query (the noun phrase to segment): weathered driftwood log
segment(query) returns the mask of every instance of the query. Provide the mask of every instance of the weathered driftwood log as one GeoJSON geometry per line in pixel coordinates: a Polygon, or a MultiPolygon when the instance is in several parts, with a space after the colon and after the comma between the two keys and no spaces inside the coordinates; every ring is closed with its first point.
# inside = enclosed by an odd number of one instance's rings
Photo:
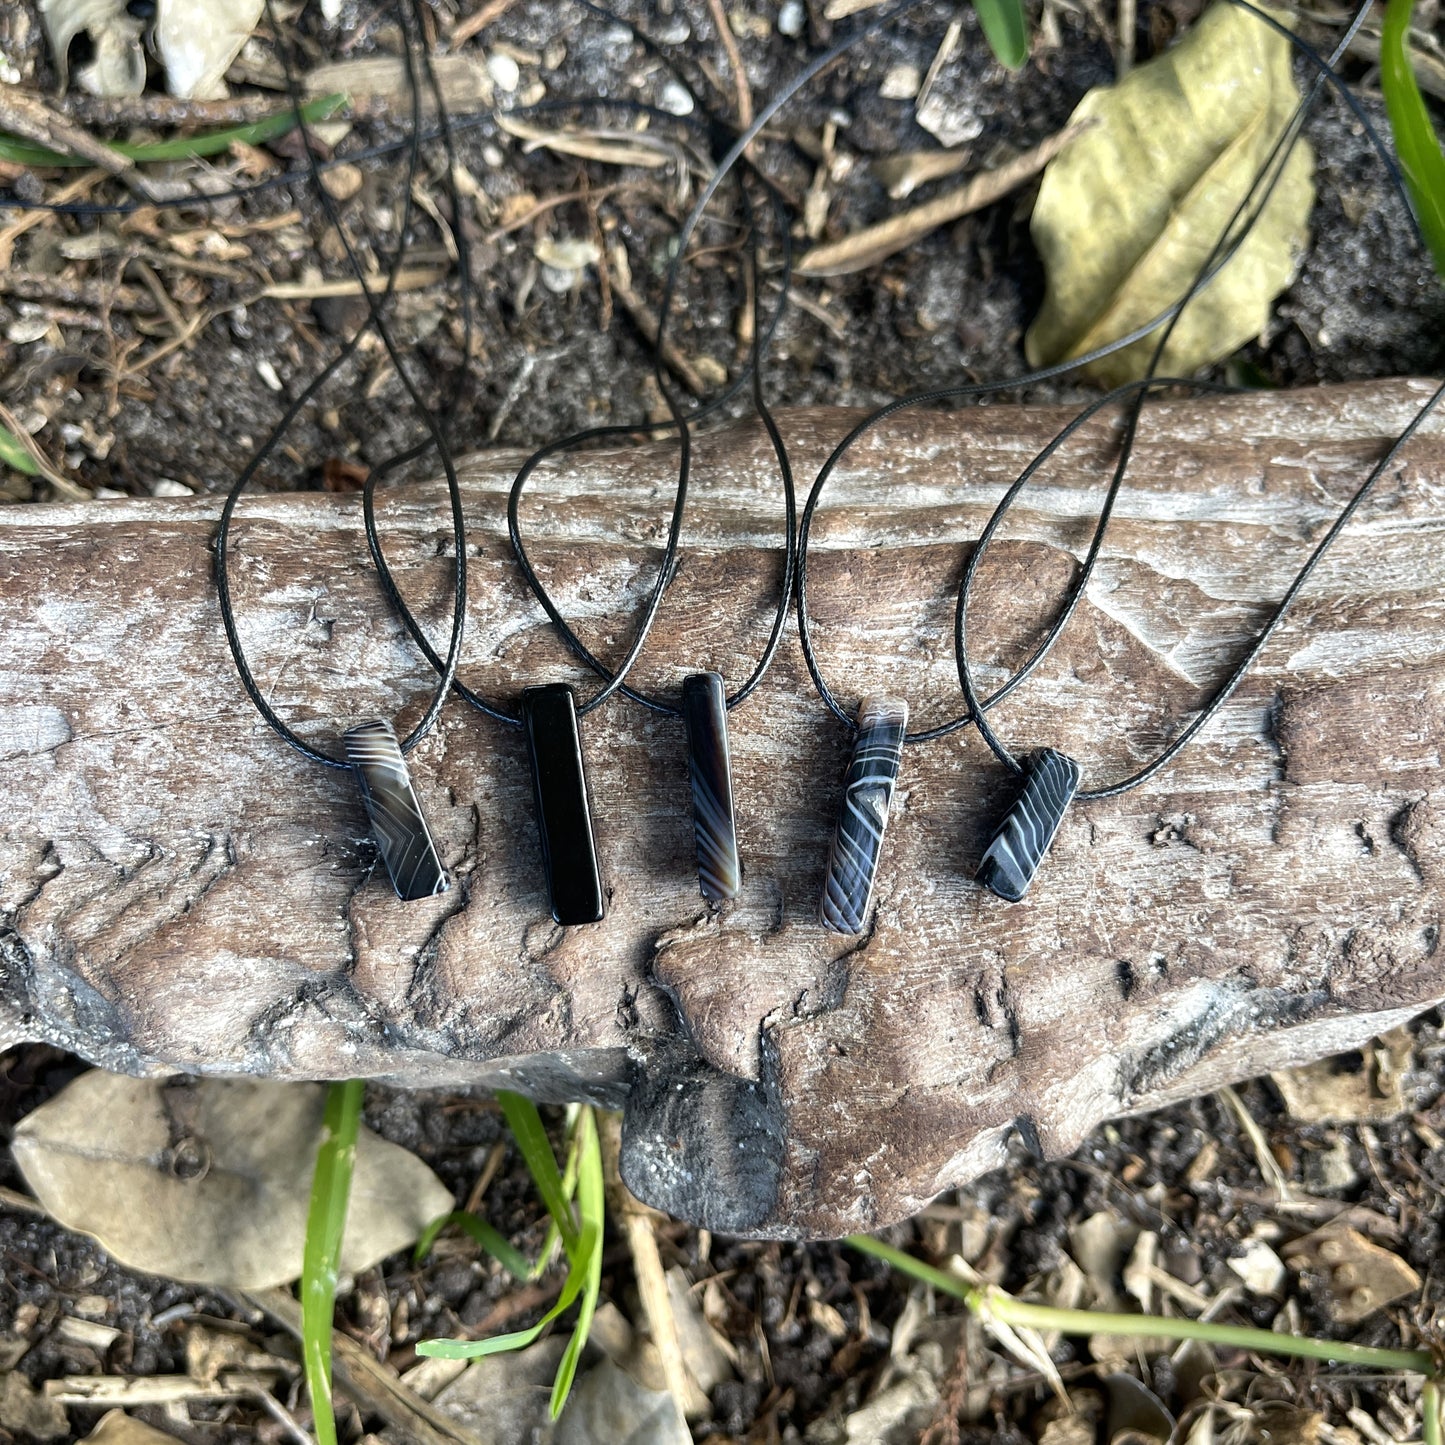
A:
{"type": "MultiPolygon", "coordinates": [[[[522,738],[455,703],[412,761],[439,845],[460,886],[437,899],[402,905],[373,870],[362,805],[351,779],[304,762],[270,734],[241,694],[222,638],[211,580],[214,499],[17,508],[0,511],[0,780],[7,806],[0,855],[0,1041],[48,1039],[116,1069],[383,1077],[423,1086],[478,1081],[624,1107],[626,1177],[647,1201],[724,1231],[824,1235],[885,1223],[998,1162],[1014,1136],[1067,1152],[1095,1122],[1359,1042],[1439,1000],[1445,720],[1445,447],[1432,427],[1387,476],[1224,714],[1174,766],[1134,794],[1070,810],[1034,891],[1010,906],[970,881],[1011,785],[972,733],[906,751],[871,933],[840,939],[814,922],[848,742],[812,693],[791,631],[773,674],[732,722],[744,890],[716,914],[698,897],[682,725],[616,701],[583,724],[611,906],[603,925],[562,931],[547,916],[522,738]]],[[[995,715],[1007,739],[1067,749],[1095,779],[1138,765],[1217,684],[1330,519],[1427,389],[1402,383],[1154,405],[1092,594],[1039,677],[995,715]]],[[[811,581],[822,661],[842,694],[901,691],[921,727],[958,709],[949,612],[965,549],[1004,486],[1065,419],[1063,410],[999,407],[901,417],[856,449],[819,515],[811,581]]],[[[278,705],[319,739],[378,711],[415,721],[432,679],[387,613],[364,554],[357,497],[291,493],[247,501],[237,527],[233,583],[256,674],[278,705]]],[[[703,439],[683,565],[637,680],[675,689],[684,670],[711,664],[736,681],[762,641],[778,572],[779,489],[761,433],[746,425],[703,439]]],[[[671,493],[672,448],[659,443],[566,461],[540,477],[525,518],[560,598],[596,647],[617,656],[652,570],[671,493]]],[[[1076,439],[1027,493],[981,580],[976,628],[982,657],[1016,661],[1050,616],[1086,539],[1115,436],[1103,421],[1076,439]]],[[[501,521],[514,458],[485,456],[466,469],[473,579],[465,678],[492,695],[578,674],[516,579],[501,521]]],[[[388,495],[383,524],[403,586],[439,619],[450,570],[441,493],[427,486],[388,495]]],[[[817,410],[783,419],[805,480],[850,418],[817,410]]]]}

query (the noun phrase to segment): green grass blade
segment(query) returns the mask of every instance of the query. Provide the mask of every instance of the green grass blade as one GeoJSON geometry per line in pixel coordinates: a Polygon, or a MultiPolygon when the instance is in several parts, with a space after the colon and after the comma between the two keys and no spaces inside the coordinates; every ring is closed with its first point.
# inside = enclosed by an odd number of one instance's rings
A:
{"type": "Polygon", "coordinates": [[[569,1260],[575,1257],[580,1238],[576,1221],[566,1194],[554,1154],[535,1104],[524,1096],[507,1091],[498,1091],[498,1101],[538,1192],[560,1235],[569,1260]]]}
{"type": "MultiPolygon", "coordinates": [[[[295,112],[289,107],[259,121],[193,136],[148,143],[106,142],[118,154],[138,163],[154,163],[210,156],[224,152],[235,142],[259,146],[289,132],[296,124],[295,112]]],[[[0,133],[0,160],[28,166],[52,166],[75,167],[94,164],[84,158],[71,156],[8,134],[0,133]]],[[[326,119],[346,103],[346,95],[336,93],[307,102],[300,107],[302,118],[308,124],[326,119]]]]}
{"type": "Polygon", "coordinates": [[[415,1348],[418,1355],[450,1359],[472,1359],[526,1347],[539,1338],[543,1331],[575,1302],[581,1293],[585,1283],[584,1271],[573,1266],[569,1271],[558,1299],[542,1318],[531,1328],[477,1341],[436,1339],[419,1342],[415,1348]]]}
{"type": "Polygon", "coordinates": [[[578,1197],[581,1220],[581,1239],[574,1268],[586,1277],[572,1336],[561,1360],[554,1381],[550,1404],[551,1418],[557,1420],[566,1402],[588,1337],[600,1294],[605,1211],[602,1155],[595,1114],[591,1108],[585,1108],[578,1119],[578,1197]]]}
{"type": "Polygon", "coordinates": [[[308,1212],[301,1281],[303,1358],[318,1445],[337,1445],[332,1397],[331,1354],[334,1302],[365,1085],[362,1079],[332,1084],[328,1092],[321,1141],[318,1149],[308,1212]]]}
{"type": "MultiPolygon", "coordinates": [[[[539,1279],[551,1266],[561,1242],[561,1237],[555,1221],[550,1217],[538,1257],[531,1267],[531,1279],[539,1279]]],[[[563,1195],[569,1203],[575,1197],[577,1182],[578,1152],[576,1128],[570,1132],[567,1156],[562,1178],[563,1195]]]]}
{"type": "Polygon", "coordinates": [[[533,1267],[524,1255],[507,1241],[492,1225],[465,1211],[454,1211],[439,1217],[430,1223],[419,1239],[414,1251],[414,1263],[420,1265],[426,1260],[442,1230],[451,1224],[467,1234],[482,1248],[492,1255],[517,1280],[525,1282],[532,1278],[533,1267]]]}
{"type": "Polygon", "coordinates": [[[1445,158],[1414,75],[1409,56],[1409,29],[1414,0],[1388,0],[1381,37],[1380,74],[1387,112],[1401,166],[1419,224],[1440,275],[1445,277],[1445,158]]]}
{"type": "Polygon", "coordinates": [[[1018,70],[1026,63],[1029,52],[1028,27],[1021,0],[974,0],[974,6],[986,38],[998,60],[1009,69],[1018,70]]]}
{"type": "Polygon", "coordinates": [[[20,472],[30,475],[38,475],[38,468],[29,453],[12,432],[0,424],[0,462],[20,472]]]}
{"type": "Polygon", "coordinates": [[[855,1234],[844,1241],[851,1247],[881,1259],[908,1275],[961,1300],[973,1313],[1011,1325],[1075,1335],[1107,1335],[1125,1338],[1160,1338],[1201,1341],[1228,1347],[1388,1371],[1429,1374],[1434,1366],[1429,1352],[1391,1349],[1281,1334],[1270,1330],[1189,1319],[1058,1308],[1021,1301],[995,1288],[979,1289],[876,1239],[855,1234]]]}

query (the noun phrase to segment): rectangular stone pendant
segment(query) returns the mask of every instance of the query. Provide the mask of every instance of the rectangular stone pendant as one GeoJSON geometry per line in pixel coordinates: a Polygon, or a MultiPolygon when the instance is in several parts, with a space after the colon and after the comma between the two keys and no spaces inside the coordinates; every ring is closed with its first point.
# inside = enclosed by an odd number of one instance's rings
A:
{"type": "Polygon", "coordinates": [[[606,909],[593,827],[573,689],[563,683],[524,689],[521,704],[532,775],[538,824],[552,916],[562,926],[601,922],[606,909]]]}
{"type": "Polygon", "coordinates": [[[353,727],[344,734],[345,754],[357,777],[378,850],[398,896],[407,902],[444,893],[450,885],[418,801],[392,724],[379,718],[353,727]]]}
{"type": "Polygon", "coordinates": [[[705,899],[720,901],[736,897],[741,885],[741,868],[736,836],[724,681],[715,671],[687,675],[682,687],[682,712],[687,734],[700,888],[705,899]]]}
{"type": "Polygon", "coordinates": [[[843,801],[830,852],[827,877],[820,907],[820,920],[825,928],[848,935],[863,932],[899,769],[909,709],[905,700],[881,694],[865,697],[859,705],[857,734],[845,781],[843,801]]]}
{"type": "Polygon", "coordinates": [[[1036,753],[1029,763],[1021,795],[999,826],[978,868],[976,879],[1000,897],[1015,903],[1023,897],[1053,840],[1066,809],[1078,789],[1082,771],[1074,760],[1055,750],[1046,749],[1036,753]]]}

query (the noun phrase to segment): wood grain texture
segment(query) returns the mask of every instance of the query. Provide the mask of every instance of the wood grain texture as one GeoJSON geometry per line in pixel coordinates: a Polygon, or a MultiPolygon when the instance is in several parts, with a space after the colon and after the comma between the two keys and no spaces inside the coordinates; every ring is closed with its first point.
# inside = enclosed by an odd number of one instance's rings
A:
{"type": "MultiPolygon", "coordinates": [[[[683,726],[615,700],[582,723],[610,905],[603,924],[563,931],[548,916],[523,738],[454,704],[408,762],[454,888],[404,905],[372,867],[366,818],[351,778],[308,764],[269,733],[240,692],[210,585],[214,499],[114,502],[0,510],[0,1043],[46,1039],[114,1068],[499,1084],[624,1106],[623,1171],[642,1198],[714,1228],[765,1235],[826,1235],[884,1224],[999,1161],[1014,1132],[1060,1154],[1099,1120],[1360,1042],[1445,996],[1439,949],[1445,827],[1445,446],[1433,425],[1389,473],[1222,716],[1174,766],[1124,798],[1071,807],[1029,897],[1009,906],[971,880],[1014,784],[970,733],[905,752],[869,933],[852,940],[823,932],[815,918],[849,741],[810,689],[792,630],[766,684],[729,719],[744,888],[715,914],[698,897],[683,726]]],[[[1150,405],[1137,462],[1090,596],[1039,677],[994,714],[1011,747],[1057,746],[1082,762],[1085,787],[1142,762],[1220,679],[1359,478],[1428,392],[1419,382],[1150,405]]],[[[1006,484],[1067,417],[1065,410],[998,407],[902,416],[860,445],[836,477],[816,524],[810,590],[822,663],[847,707],[868,691],[903,694],[920,729],[958,710],[949,610],[966,549],[1006,484]]],[[[285,716],[335,750],[341,728],[369,716],[419,717],[432,679],[388,615],[365,558],[357,497],[281,493],[245,502],[236,526],[232,584],[256,675],[285,716]]],[[[675,691],[686,672],[712,666],[735,685],[764,639],[778,573],[779,497],[761,432],[745,425],[703,438],[680,575],[634,680],[675,691]]],[[[591,646],[617,657],[657,560],[671,494],[671,447],[651,444],[566,461],[539,476],[523,513],[538,561],[591,646]]],[[[1105,420],[1074,439],[1027,493],[981,573],[972,625],[987,685],[1037,637],[1085,544],[1115,435],[1105,420]]],[[[502,499],[516,459],[492,454],[465,469],[473,574],[465,678],[513,705],[523,685],[581,677],[521,589],[504,540],[502,499]]],[[[443,491],[427,484],[387,495],[381,518],[398,577],[442,631],[450,567],[443,491]]],[[[800,475],[809,478],[849,417],[815,410],[783,416],[800,475]]]]}

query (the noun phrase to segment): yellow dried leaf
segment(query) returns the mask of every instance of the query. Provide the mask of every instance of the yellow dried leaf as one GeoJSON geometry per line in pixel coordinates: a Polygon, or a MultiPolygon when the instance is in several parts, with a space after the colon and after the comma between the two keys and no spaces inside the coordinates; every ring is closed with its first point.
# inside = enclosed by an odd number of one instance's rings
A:
{"type": "MultiPolygon", "coordinates": [[[[1184,295],[1290,119],[1300,99],[1292,75],[1290,42],[1248,12],[1219,0],[1172,50],[1134,70],[1118,84],[1087,93],[1071,120],[1099,122],[1065,149],[1046,170],[1030,227],[1048,274],[1044,304],[1026,339],[1027,360],[1036,367],[1086,353],[1146,323],[1184,295]]],[[[1263,213],[1234,257],[1191,302],[1175,329],[1159,368],[1163,374],[1186,374],[1227,355],[1263,331],[1272,301],[1291,281],[1307,241],[1307,223],[1314,196],[1312,152],[1298,140],[1263,213]]],[[[1109,386],[1143,375],[1158,337],[1151,336],[1090,366],[1085,374],[1109,386]]]]}

